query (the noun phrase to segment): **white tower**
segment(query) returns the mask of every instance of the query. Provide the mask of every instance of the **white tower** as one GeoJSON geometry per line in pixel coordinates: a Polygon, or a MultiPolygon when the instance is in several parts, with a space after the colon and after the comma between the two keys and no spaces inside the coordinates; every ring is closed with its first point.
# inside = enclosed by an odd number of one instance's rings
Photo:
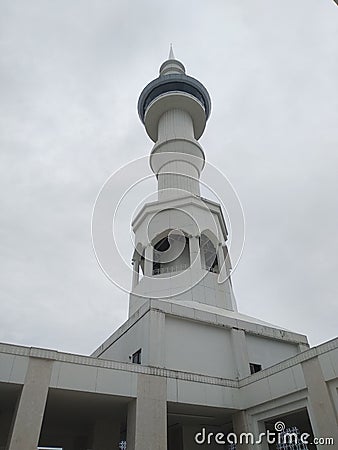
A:
{"type": "Polygon", "coordinates": [[[203,132],[210,113],[211,103],[208,92],[200,82],[186,74],[183,64],[176,60],[171,47],[168,60],[161,65],[159,76],[145,87],[140,96],[138,104],[138,112],[148,134],[154,143],[150,157],[150,165],[158,181],[158,201],[151,203],[147,203],[134,219],[132,224],[135,235],[134,272],[129,314],[133,314],[143,302],[144,297],[166,298],[171,301],[180,302],[196,302],[233,311],[237,309],[232,290],[230,276],[230,262],[226,245],[227,231],[220,205],[201,197],[199,179],[205,163],[204,151],[198,141],[203,132]]]}
{"type": "Polygon", "coordinates": [[[154,143],[150,158],[150,165],[158,180],[158,200],[145,204],[134,219],[132,225],[135,236],[135,249],[133,257],[133,279],[129,302],[129,319],[117,330],[94,352],[93,356],[125,362],[130,361],[144,365],[230,379],[242,378],[297,354],[308,346],[306,337],[283,329],[238,312],[232,289],[230,277],[231,269],[227,246],[227,231],[220,205],[201,197],[199,179],[205,163],[204,151],[198,141],[204,130],[210,112],[211,102],[207,91],[200,82],[186,74],[183,64],[175,59],[171,49],[168,60],[161,65],[159,77],[149,83],[141,93],[138,104],[139,115],[149,136],[154,143]]]}

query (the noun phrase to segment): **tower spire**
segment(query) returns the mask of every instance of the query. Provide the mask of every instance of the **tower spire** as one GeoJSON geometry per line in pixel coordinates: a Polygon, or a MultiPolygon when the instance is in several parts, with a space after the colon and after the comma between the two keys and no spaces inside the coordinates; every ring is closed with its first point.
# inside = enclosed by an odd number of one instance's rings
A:
{"type": "Polygon", "coordinates": [[[173,45],[174,44],[170,43],[170,48],[169,55],[168,59],[170,60],[174,60],[176,59],[174,53],[173,49],[173,45]]]}

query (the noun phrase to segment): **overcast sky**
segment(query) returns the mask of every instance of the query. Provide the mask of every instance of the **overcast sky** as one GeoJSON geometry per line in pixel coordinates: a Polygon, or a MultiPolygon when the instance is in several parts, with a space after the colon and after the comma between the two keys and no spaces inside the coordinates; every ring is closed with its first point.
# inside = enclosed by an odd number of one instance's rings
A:
{"type": "MultiPolygon", "coordinates": [[[[149,1],[3,0],[0,5],[0,208],[0,282],[1,288],[0,341],[80,353],[90,353],[127,318],[128,296],[108,281],[97,264],[91,244],[91,214],[97,194],[109,175],[134,159],[148,155],[152,146],[137,115],[136,104],[142,88],[156,76],[172,41],[177,58],[185,64],[188,74],[198,78],[207,88],[212,98],[212,113],[201,141],[208,161],[216,166],[229,178],[240,198],[246,218],[246,242],[242,258],[233,276],[235,292],[240,311],[307,335],[312,346],[335,337],[338,330],[338,211],[337,207],[338,129],[338,8],[332,0],[275,0],[149,1]]],[[[129,231],[119,237],[124,251],[132,255],[129,231]]]]}

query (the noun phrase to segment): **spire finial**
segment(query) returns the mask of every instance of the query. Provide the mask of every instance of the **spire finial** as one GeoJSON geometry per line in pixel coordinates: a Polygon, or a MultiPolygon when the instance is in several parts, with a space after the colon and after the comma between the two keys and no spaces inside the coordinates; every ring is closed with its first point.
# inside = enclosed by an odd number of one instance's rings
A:
{"type": "Polygon", "coordinates": [[[160,70],[160,76],[165,75],[173,74],[174,73],[178,73],[185,74],[185,69],[183,64],[175,58],[173,47],[172,43],[170,43],[170,49],[168,59],[161,65],[160,70]]]}
{"type": "Polygon", "coordinates": [[[173,49],[173,45],[174,44],[170,43],[170,48],[169,55],[168,59],[171,60],[175,60],[175,57],[173,49]]]}

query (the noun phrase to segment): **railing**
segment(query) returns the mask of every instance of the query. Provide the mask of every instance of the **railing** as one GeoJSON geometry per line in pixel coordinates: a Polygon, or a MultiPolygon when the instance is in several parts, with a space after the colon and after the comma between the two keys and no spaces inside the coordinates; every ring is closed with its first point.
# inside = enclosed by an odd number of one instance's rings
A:
{"type": "MultiPolygon", "coordinates": [[[[178,272],[189,269],[189,264],[180,264],[182,265],[170,266],[166,266],[153,269],[152,274],[155,275],[170,273],[178,272]]],[[[209,267],[203,266],[202,268],[212,273],[218,274],[219,272],[218,268],[209,267]]]]}
{"type": "Polygon", "coordinates": [[[181,265],[171,266],[165,266],[153,269],[153,275],[156,275],[168,273],[179,272],[185,270],[186,270],[190,267],[189,266],[188,264],[179,264],[181,265]]]}

